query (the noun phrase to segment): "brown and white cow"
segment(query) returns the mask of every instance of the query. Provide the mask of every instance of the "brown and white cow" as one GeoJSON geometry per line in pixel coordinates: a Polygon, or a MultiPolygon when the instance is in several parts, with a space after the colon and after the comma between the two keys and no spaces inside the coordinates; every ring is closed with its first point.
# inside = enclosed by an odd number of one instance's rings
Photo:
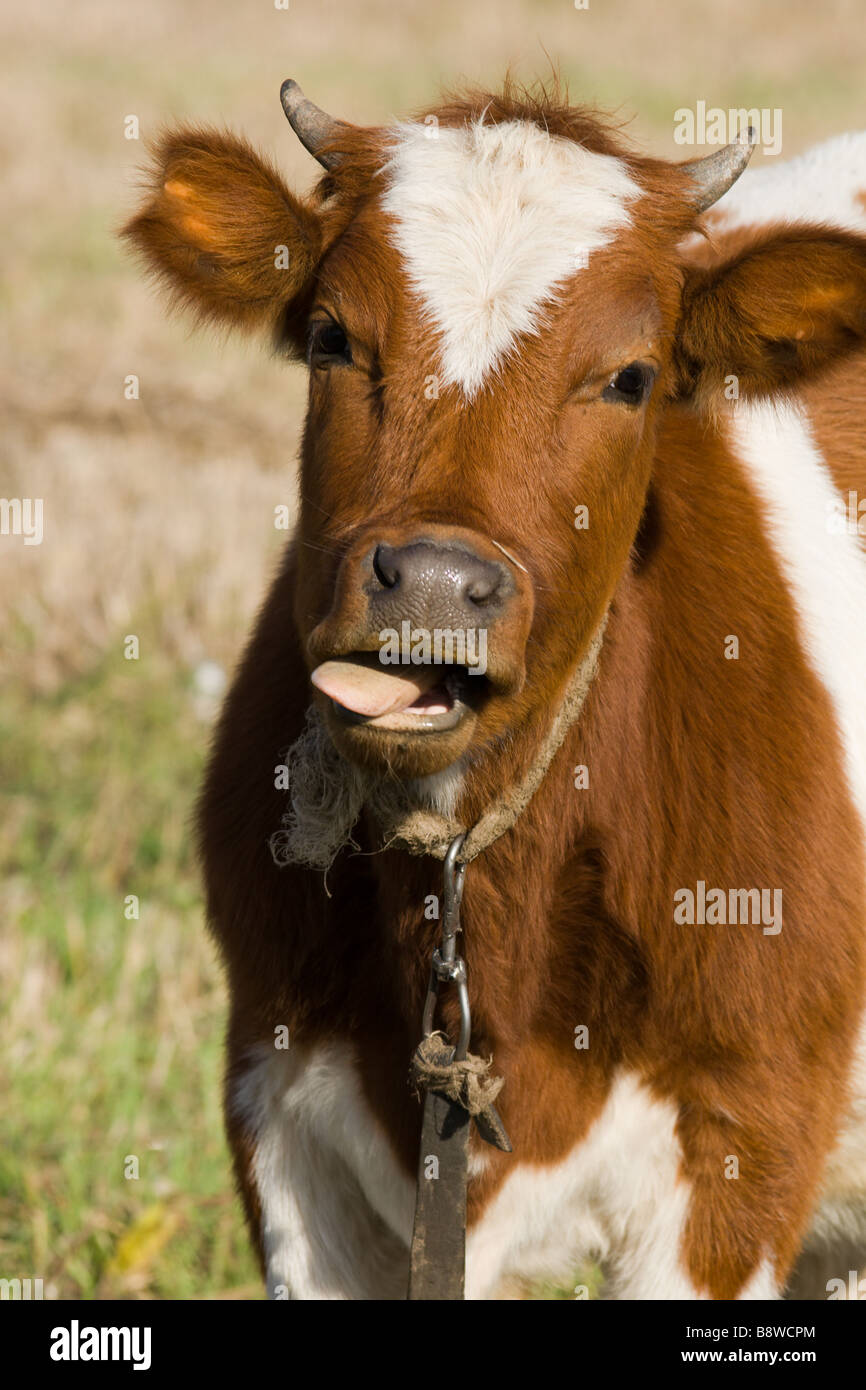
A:
{"type": "MultiPolygon", "coordinates": [[[[209,130],[177,130],[159,144],[152,193],[126,233],[180,300],[204,319],[269,332],[310,366],[299,524],[226,701],[199,809],[210,918],[232,990],[225,1109],[240,1187],[271,1293],[307,1299],[404,1296],[421,1110],[407,1080],[439,925],[428,908],[442,881],[439,861],[384,844],[378,809],[395,795],[469,828],[530,766],[606,614],[598,675],[529,807],[467,869],[463,912],[476,1053],[493,1056],[514,1154],[472,1147],[466,1296],[493,1297],[505,1276],[569,1275],[586,1255],[602,1260],[609,1296],[626,1299],[765,1298],[783,1294],[801,1255],[822,1277],[796,1291],[818,1297],[866,1248],[866,1066],[857,1049],[866,998],[866,519],[866,137],[846,137],[769,172],[750,172],[701,220],[746,161],[741,146],[684,166],[635,155],[597,115],[545,94],[468,95],[386,129],[333,122],[286,83],[283,102],[297,132],[327,170],[311,197],[298,197],[242,140],[209,130]],[[484,629],[487,670],[375,666],[382,631],[484,629]]],[[[454,1030],[453,999],[440,1016],[454,1030]]]]}

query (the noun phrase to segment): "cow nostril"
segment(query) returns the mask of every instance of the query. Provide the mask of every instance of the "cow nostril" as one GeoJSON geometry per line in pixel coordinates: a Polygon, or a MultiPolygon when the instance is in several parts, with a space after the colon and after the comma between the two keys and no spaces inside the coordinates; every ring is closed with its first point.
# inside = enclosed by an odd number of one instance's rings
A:
{"type": "Polygon", "coordinates": [[[375,550],[372,561],[372,565],[375,576],[379,582],[384,588],[391,589],[396,588],[400,580],[400,570],[394,550],[390,546],[380,545],[375,550]]]}
{"type": "Polygon", "coordinates": [[[488,604],[495,598],[500,587],[501,577],[496,574],[491,577],[477,577],[468,583],[464,590],[465,597],[478,606],[482,607],[488,604]]]}

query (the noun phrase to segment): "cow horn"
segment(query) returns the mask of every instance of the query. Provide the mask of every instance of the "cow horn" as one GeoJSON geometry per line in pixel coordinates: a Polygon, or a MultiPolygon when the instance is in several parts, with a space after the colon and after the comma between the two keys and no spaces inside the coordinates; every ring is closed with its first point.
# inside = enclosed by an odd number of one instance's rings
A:
{"type": "Polygon", "coordinates": [[[335,138],[344,123],[331,117],[306,98],[297,83],[292,79],[286,79],[282,84],[280,91],[281,102],[287,119],[303,145],[327,170],[333,169],[339,162],[340,156],[332,153],[320,153],[322,146],[335,138]]]}
{"type": "Polygon", "coordinates": [[[691,179],[695,188],[695,210],[701,213],[713,205],[735,182],[748,164],[756,139],[753,127],[748,127],[733,142],[707,156],[683,164],[679,166],[691,179]]]}

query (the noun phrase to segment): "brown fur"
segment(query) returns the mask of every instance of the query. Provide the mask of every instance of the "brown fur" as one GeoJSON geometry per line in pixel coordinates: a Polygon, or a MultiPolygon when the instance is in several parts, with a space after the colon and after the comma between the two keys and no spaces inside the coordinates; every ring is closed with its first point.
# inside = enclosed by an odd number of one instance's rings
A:
{"type": "Polygon", "coordinates": [[[200,320],[246,329],[274,322],[278,313],[306,290],[321,247],[321,229],[312,207],[288,191],[277,172],[237,136],[212,130],[190,128],[165,134],[153,150],[150,199],[144,209],[128,223],[123,233],[182,306],[192,309],[200,320]],[[276,265],[280,245],[289,247],[289,265],[283,270],[276,265]]]}
{"type": "Polygon", "coordinates": [[[732,253],[728,247],[735,233],[721,240],[727,251],[724,259],[692,274],[685,291],[676,353],[688,394],[721,388],[728,373],[737,376],[742,396],[766,396],[799,387],[805,378],[862,346],[866,323],[866,259],[862,237],[830,228],[782,228],[740,229],[740,249],[732,253]]]}

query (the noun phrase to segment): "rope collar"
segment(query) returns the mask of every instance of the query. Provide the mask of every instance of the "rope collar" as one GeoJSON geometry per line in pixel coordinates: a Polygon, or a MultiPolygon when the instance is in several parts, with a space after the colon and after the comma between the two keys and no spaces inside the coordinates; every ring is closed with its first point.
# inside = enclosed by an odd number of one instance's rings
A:
{"type": "Polygon", "coordinates": [[[415,809],[386,821],[381,810],[377,811],[376,818],[385,837],[385,847],[401,846],[414,855],[428,854],[440,860],[444,859],[453,840],[461,834],[465,836],[459,855],[459,863],[467,864],[489,847],[517,822],[540,785],[569,730],[578,719],[597,671],[600,651],[607,620],[606,611],[581,662],[570,681],[564,698],[536,756],[522,780],[493,802],[471,828],[439,812],[428,809],[415,809]]]}

